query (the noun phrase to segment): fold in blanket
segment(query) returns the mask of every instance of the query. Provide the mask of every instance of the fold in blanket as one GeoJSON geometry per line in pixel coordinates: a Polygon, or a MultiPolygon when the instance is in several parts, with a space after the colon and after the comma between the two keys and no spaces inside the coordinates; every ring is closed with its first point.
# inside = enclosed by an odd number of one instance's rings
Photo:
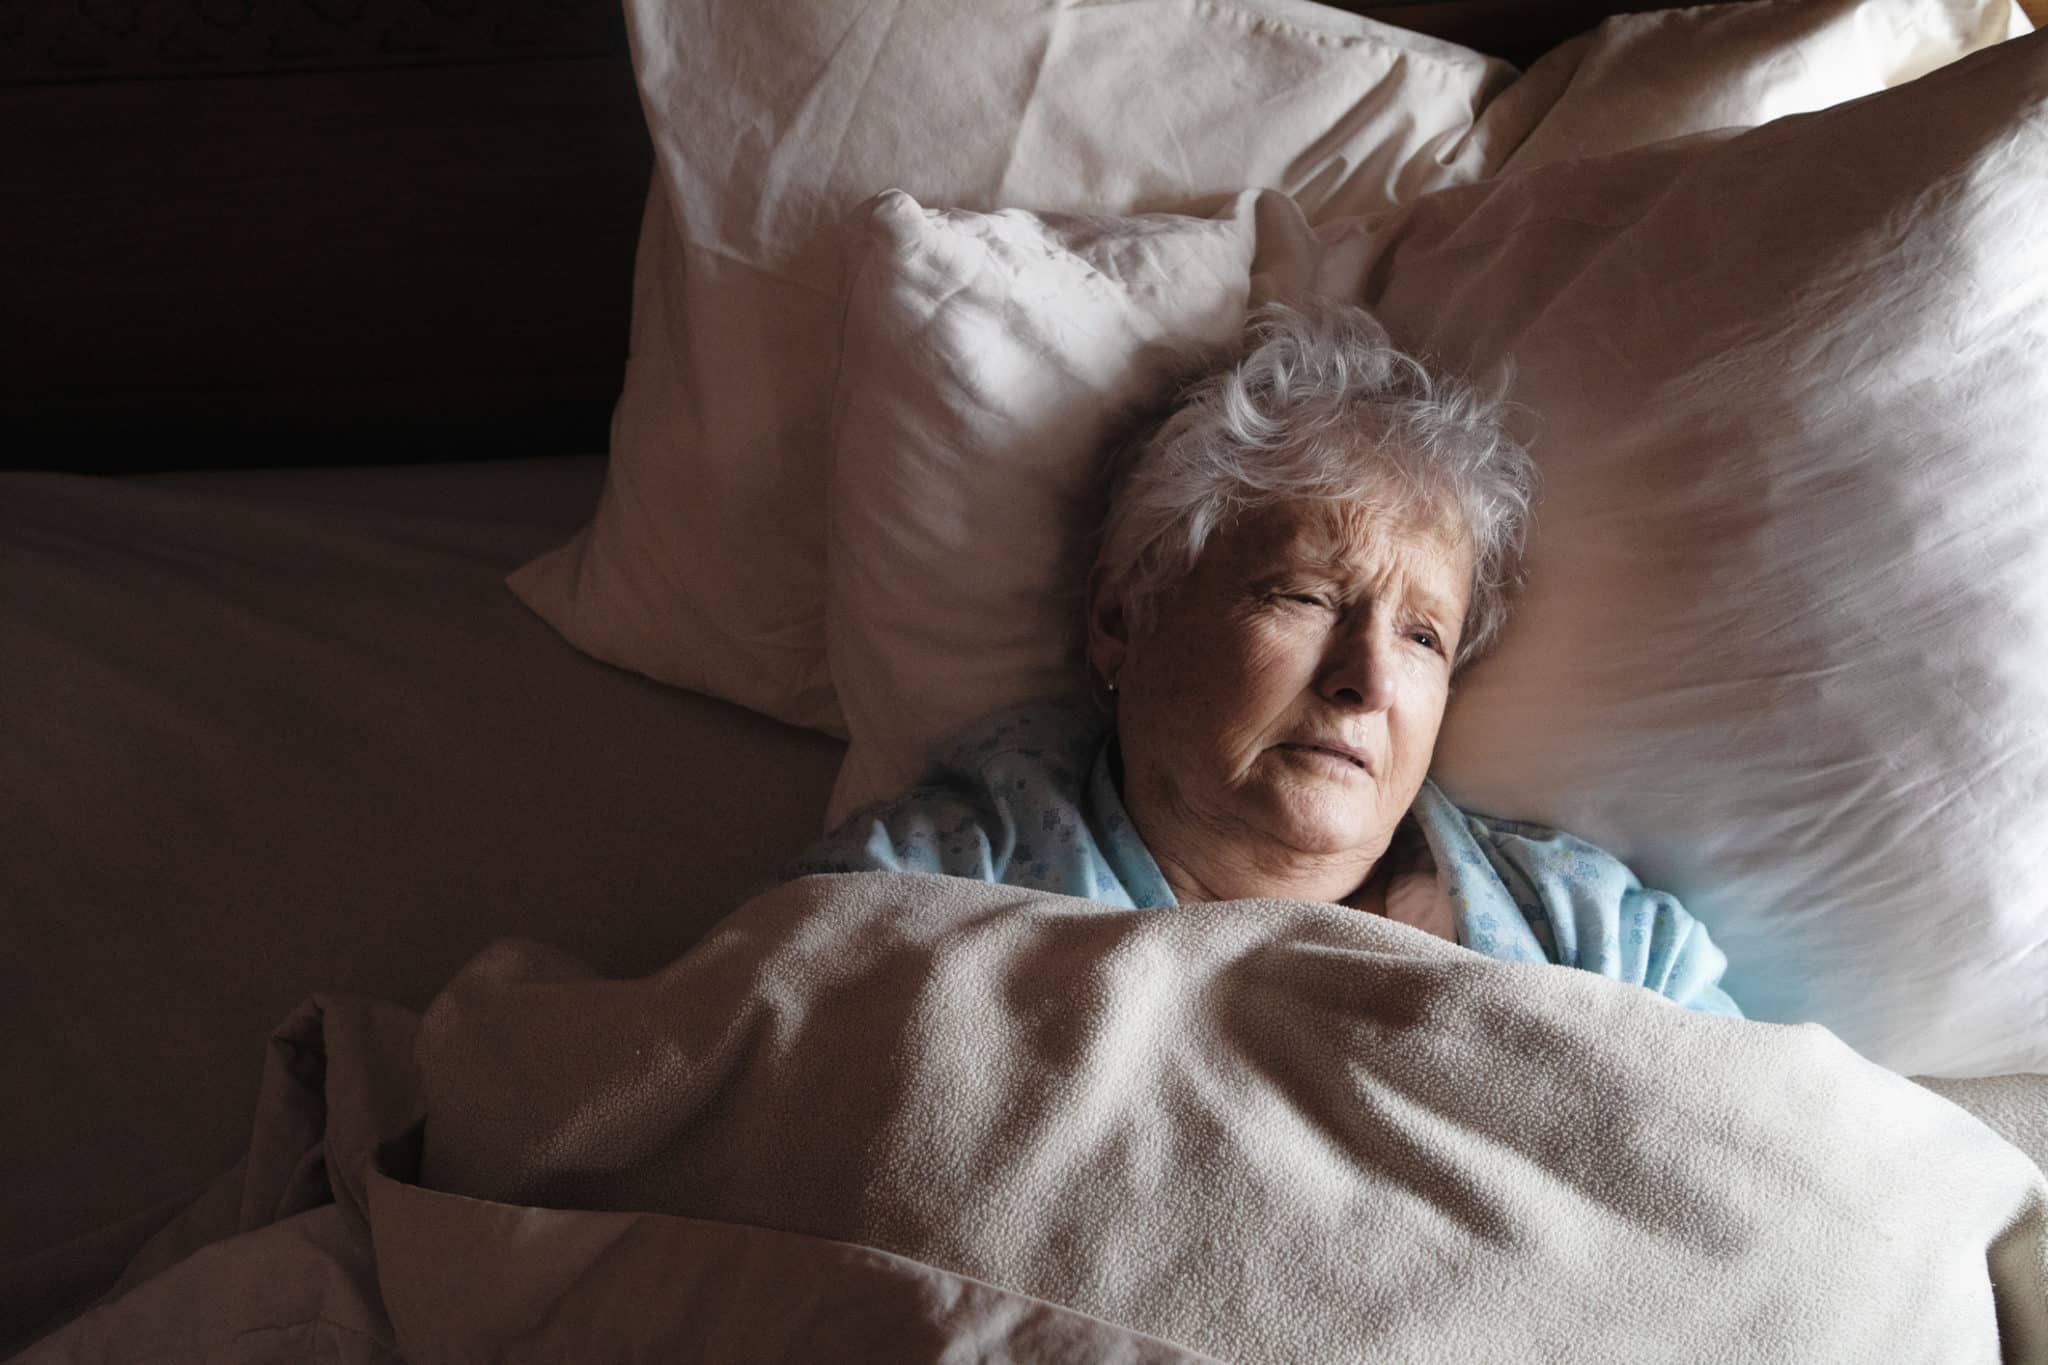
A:
{"type": "Polygon", "coordinates": [[[2048,1181],[2031,1161],[1953,1105],[1856,1057],[1824,1031],[1706,1017],[1583,972],[1493,961],[1402,926],[1328,906],[1252,901],[1134,913],[956,880],[867,874],[804,880],[760,896],[661,974],[604,982],[555,952],[504,944],[471,963],[420,1020],[363,1002],[321,1001],[272,1072],[273,1145],[259,1140],[211,1246],[196,1222],[160,1247],[154,1274],[31,1353],[30,1359],[297,1358],[317,1349],[343,1359],[603,1357],[1118,1360],[2048,1360],[2048,1181]],[[423,1113],[425,1125],[375,1150],[369,1135],[423,1113]]]}

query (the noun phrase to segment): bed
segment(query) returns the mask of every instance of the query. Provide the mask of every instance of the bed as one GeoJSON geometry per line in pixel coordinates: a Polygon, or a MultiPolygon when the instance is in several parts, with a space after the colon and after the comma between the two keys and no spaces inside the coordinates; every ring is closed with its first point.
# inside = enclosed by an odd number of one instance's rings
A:
{"type": "Polygon", "coordinates": [[[1341,10],[1297,0],[1054,4],[398,6],[17,6],[0,26],[0,140],[14,269],[1,281],[0,890],[5,906],[0,1349],[52,1360],[508,1357],[1191,1359],[2048,1359],[2048,745],[2043,252],[2048,54],[2020,8],[1974,0],[1768,0],[1684,9],[1450,1],[1341,10]],[[1595,983],[1540,984],[1305,907],[1161,926],[976,890],[779,883],[825,822],[905,783],[929,742],[994,702],[1052,689],[1072,670],[1071,581],[1101,445],[1160,381],[1158,344],[1220,341],[1260,296],[1342,293],[1475,372],[1513,360],[1558,531],[1536,549],[1526,619],[1456,702],[1439,770],[1468,803],[1578,829],[1681,892],[1732,957],[1731,989],[1761,1023],[1703,1035],[1595,983]],[[1160,1014],[1132,960],[1217,1013],[1160,1014]],[[1410,1167],[1356,1158],[1404,1143],[1451,1154],[1410,1167]],[[1612,1041],[1642,1029],[1683,1085],[1612,1041]],[[1326,994],[1332,960],[1372,989],[1326,994]]]}

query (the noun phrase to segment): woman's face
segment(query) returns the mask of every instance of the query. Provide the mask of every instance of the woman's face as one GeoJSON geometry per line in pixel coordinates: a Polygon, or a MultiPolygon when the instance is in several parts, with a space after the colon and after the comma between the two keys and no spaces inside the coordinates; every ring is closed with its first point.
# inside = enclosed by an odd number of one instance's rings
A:
{"type": "Polygon", "coordinates": [[[1099,671],[1116,683],[1126,803],[1172,881],[1176,869],[1212,895],[1301,894],[1302,876],[1325,888],[1349,885],[1320,899],[1340,900],[1367,875],[1427,774],[1448,694],[1451,669],[1469,596],[1473,562],[1469,547],[1442,527],[1407,525],[1357,510],[1287,503],[1246,517],[1212,540],[1189,577],[1162,597],[1148,630],[1130,639],[1114,585],[1098,582],[1091,620],[1091,655],[1099,671]]]}

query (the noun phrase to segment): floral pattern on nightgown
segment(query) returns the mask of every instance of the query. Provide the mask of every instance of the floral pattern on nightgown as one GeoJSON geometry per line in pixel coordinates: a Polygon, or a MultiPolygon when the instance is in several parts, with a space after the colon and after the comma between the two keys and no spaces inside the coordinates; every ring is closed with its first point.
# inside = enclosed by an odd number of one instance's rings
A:
{"type": "MultiPolygon", "coordinates": [[[[1109,719],[1086,698],[1041,700],[995,713],[939,746],[919,784],[902,797],[861,810],[787,869],[787,875],[883,870],[950,875],[1076,897],[1122,908],[1167,908],[1178,903],[1125,810],[1115,781],[1115,736],[1109,719]]],[[[1741,1011],[1719,985],[1727,959],[1674,896],[1644,887],[1626,865],[1588,842],[1545,826],[1466,813],[1426,780],[1408,816],[1426,840],[1462,946],[1495,959],[1572,966],[1650,990],[1691,1009],[1740,1017],[1741,1011]]]]}

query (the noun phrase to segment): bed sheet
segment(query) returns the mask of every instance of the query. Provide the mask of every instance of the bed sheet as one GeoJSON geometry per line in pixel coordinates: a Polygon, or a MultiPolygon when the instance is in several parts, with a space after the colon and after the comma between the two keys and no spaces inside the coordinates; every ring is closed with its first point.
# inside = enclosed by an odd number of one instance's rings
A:
{"type": "Polygon", "coordinates": [[[43,1252],[39,1270],[0,1289],[9,1305],[90,1285],[246,1147],[257,1061],[276,1023],[313,990],[353,991],[417,1006],[483,945],[505,935],[551,941],[618,974],[649,971],[695,941],[715,908],[739,904],[816,833],[842,745],[597,663],[573,651],[505,590],[503,574],[581,523],[602,484],[601,456],[452,466],[186,475],[112,481],[30,473],[0,476],[0,762],[0,899],[9,921],[0,967],[0,1092],[13,1097],[0,1139],[9,1196],[0,1219],[0,1266],[43,1252]]]}

